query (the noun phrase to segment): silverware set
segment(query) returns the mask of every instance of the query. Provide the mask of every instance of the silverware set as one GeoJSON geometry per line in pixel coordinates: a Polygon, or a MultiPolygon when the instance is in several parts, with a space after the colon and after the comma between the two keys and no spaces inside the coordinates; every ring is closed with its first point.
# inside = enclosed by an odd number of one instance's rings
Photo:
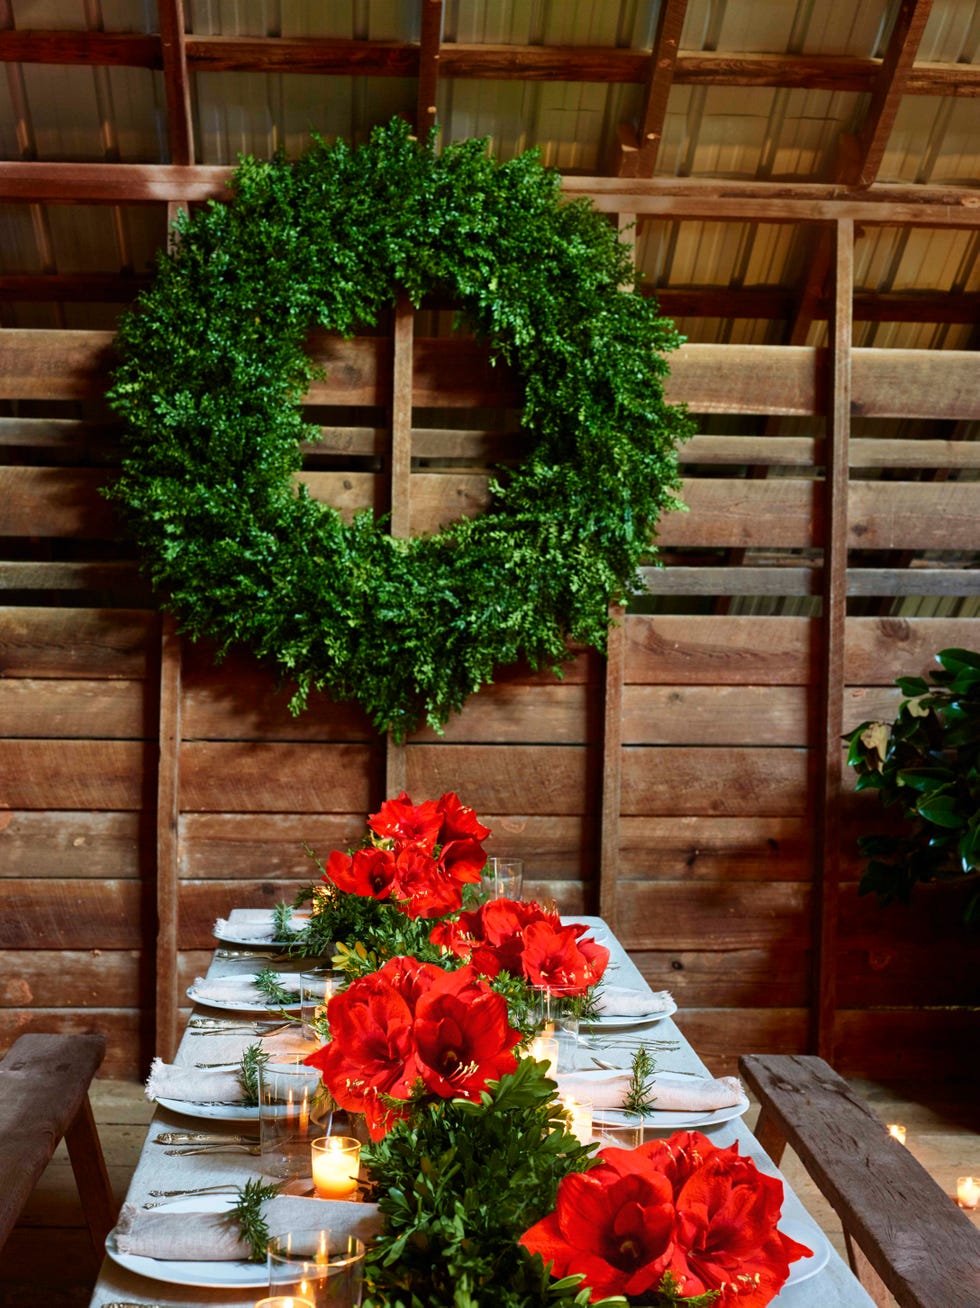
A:
{"type": "Polygon", "coordinates": [[[213,1035],[246,1034],[270,1035],[286,1029],[295,1024],[277,1019],[216,1019],[199,1017],[190,1019],[187,1030],[194,1035],[213,1035]]]}
{"type": "Polygon", "coordinates": [[[230,1135],[222,1133],[197,1131],[165,1131],[154,1137],[154,1143],[167,1145],[214,1144],[234,1143],[239,1144],[258,1144],[258,1136],[254,1134],[234,1134],[230,1135]]]}
{"type": "Polygon", "coordinates": [[[260,1154],[262,1147],[258,1144],[243,1144],[230,1141],[219,1144],[215,1143],[164,1149],[166,1154],[172,1156],[191,1156],[229,1152],[233,1152],[256,1156],[260,1154]]]}

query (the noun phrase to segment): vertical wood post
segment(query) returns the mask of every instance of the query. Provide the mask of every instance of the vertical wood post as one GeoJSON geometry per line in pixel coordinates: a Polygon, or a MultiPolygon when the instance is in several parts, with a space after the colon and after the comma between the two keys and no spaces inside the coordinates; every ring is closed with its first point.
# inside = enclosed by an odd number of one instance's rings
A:
{"type": "MultiPolygon", "coordinates": [[[[391,410],[390,501],[390,531],[392,536],[405,538],[410,534],[413,362],[414,311],[406,294],[400,294],[394,312],[392,405],[391,410]]],[[[385,797],[394,795],[407,787],[407,766],[406,745],[396,743],[389,731],[386,744],[385,797]]]]}
{"type": "Polygon", "coordinates": [[[833,244],[833,308],[828,320],[830,339],[824,513],[824,551],[817,730],[817,778],[814,895],[815,991],[811,1014],[811,1049],[828,1061],[833,1062],[836,1007],[836,952],[840,873],[844,652],[846,605],[849,458],[851,382],[853,262],[853,221],[841,220],[835,224],[833,244]]]}
{"type": "Polygon", "coordinates": [[[616,625],[611,628],[608,636],[604,702],[599,887],[599,912],[614,932],[618,929],[618,889],[621,837],[623,679],[625,660],[625,631],[626,611],[614,605],[616,625]]]}
{"type": "Polygon", "coordinates": [[[178,1027],[177,944],[179,861],[179,759],[181,732],[181,642],[173,616],[168,613],[163,616],[161,646],[158,785],[157,790],[157,915],[156,964],[156,1053],[167,1061],[172,1058],[177,1045],[178,1027]]]}

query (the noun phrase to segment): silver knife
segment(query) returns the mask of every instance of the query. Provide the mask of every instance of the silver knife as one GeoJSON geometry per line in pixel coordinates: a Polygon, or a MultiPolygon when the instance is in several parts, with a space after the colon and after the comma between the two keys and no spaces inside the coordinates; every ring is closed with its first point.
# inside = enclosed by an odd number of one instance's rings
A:
{"type": "Polygon", "coordinates": [[[218,1143],[231,1143],[254,1144],[259,1143],[258,1135],[238,1134],[231,1135],[215,1132],[177,1131],[165,1131],[153,1138],[155,1143],[168,1145],[183,1144],[218,1143]]]}

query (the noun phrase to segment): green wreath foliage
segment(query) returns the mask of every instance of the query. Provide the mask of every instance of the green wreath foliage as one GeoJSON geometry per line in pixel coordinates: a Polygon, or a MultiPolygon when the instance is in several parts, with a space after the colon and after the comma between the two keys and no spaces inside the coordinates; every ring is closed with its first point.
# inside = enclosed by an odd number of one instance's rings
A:
{"type": "Polygon", "coordinates": [[[241,159],[231,198],[178,221],[170,250],[160,256],[154,283],[120,324],[110,401],[126,422],[121,476],[105,493],[124,508],[150,577],[190,638],[213,638],[220,654],[244,642],[296,686],[291,708],[300,712],[312,687],[360,703],[378,728],[402,737],[424,719],[437,728],[502,665],[519,660],[560,668],[570,640],[604,649],[610,601],[637,589],[636,571],[662,511],[679,507],[676,443],[691,433],[684,411],[664,403],[665,356],[681,339],[649,299],[619,289],[632,275],[629,253],[609,223],[585,200],[562,202],[559,177],[531,151],[500,165],[477,139],[434,150],[397,119],[357,148],[317,139],[297,161],[241,159]],[[451,293],[474,330],[523,377],[528,455],[519,467],[494,479],[489,511],[425,537],[395,540],[369,510],[348,523],[296,483],[301,442],[319,439],[298,406],[315,372],[303,345],[311,326],[350,336],[390,305],[401,288],[417,307],[427,293],[451,293]]]}

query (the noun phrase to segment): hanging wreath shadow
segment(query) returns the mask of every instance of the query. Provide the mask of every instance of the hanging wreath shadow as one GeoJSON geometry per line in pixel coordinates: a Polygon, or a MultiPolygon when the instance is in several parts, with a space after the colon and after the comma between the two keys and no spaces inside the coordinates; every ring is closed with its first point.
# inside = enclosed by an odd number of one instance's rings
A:
{"type": "Polygon", "coordinates": [[[188,636],[213,638],[220,654],[242,642],[294,684],[293,712],[301,711],[312,687],[361,704],[377,727],[402,738],[423,720],[438,729],[502,665],[519,659],[560,669],[570,640],[604,649],[610,601],[633,593],[661,511],[679,507],[676,444],[692,430],[682,410],[664,403],[665,356],[681,340],[650,299],[618,289],[633,276],[629,252],[587,200],[562,202],[558,174],[543,167],[534,151],[499,165],[479,139],[451,145],[438,154],[397,119],[357,148],[315,140],[302,159],[243,160],[233,177],[233,198],[178,221],[171,250],[160,257],[154,283],[121,322],[110,402],[126,421],[122,475],[105,493],[123,507],[152,581],[188,636]],[[303,345],[311,326],[349,336],[378,317],[403,289],[417,307],[428,292],[451,293],[475,330],[523,379],[529,457],[493,483],[488,511],[426,536],[395,540],[369,510],[347,522],[297,484],[301,442],[320,438],[298,407],[315,373],[303,345]]]}

